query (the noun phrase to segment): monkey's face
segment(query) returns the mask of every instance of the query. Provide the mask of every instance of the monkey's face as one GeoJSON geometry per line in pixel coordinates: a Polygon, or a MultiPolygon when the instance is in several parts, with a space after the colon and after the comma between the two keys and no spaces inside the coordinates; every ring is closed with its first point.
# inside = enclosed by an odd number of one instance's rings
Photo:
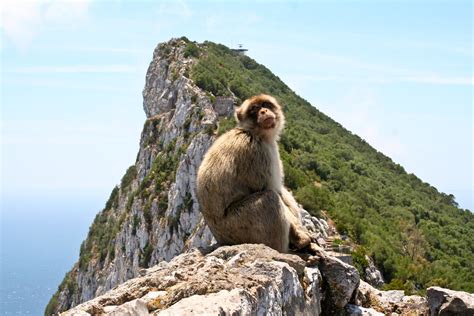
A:
{"type": "Polygon", "coordinates": [[[236,111],[236,117],[240,127],[252,132],[266,137],[277,138],[279,133],[283,127],[284,121],[283,114],[279,105],[273,97],[266,95],[258,95],[246,100],[236,111]]]}
{"type": "Polygon", "coordinates": [[[251,119],[253,124],[262,129],[270,129],[275,128],[277,116],[275,112],[274,106],[270,103],[266,102],[261,104],[251,104],[249,111],[249,119],[251,119]]]}

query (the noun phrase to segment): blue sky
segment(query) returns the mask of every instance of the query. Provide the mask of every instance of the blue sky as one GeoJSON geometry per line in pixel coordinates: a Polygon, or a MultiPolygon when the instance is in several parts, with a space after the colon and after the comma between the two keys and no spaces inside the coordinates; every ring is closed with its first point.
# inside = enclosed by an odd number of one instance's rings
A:
{"type": "Polygon", "coordinates": [[[462,207],[473,210],[473,144],[472,5],[470,1],[348,1],[260,1],[256,2],[154,1],[99,1],[95,0],[61,1],[7,1],[2,1],[1,40],[1,182],[3,198],[33,199],[39,196],[102,195],[105,200],[128,166],[134,163],[144,119],[141,93],[147,68],[157,43],[185,35],[195,41],[212,40],[232,47],[242,42],[249,50],[249,55],[268,67],[302,97],[419,177],[444,192],[454,194],[462,207]]]}

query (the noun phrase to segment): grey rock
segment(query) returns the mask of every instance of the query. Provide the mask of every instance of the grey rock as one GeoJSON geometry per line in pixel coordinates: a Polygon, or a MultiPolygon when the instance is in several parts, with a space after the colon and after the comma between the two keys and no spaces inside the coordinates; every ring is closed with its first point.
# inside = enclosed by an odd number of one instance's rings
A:
{"type": "MultiPolygon", "coordinates": [[[[158,299],[167,295],[167,292],[165,291],[152,291],[150,292],[149,292],[144,296],[140,299],[147,303],[147,304],[157,300],[158,299]]],[[[159,270],[154,270],[157,271],[159,270]]]]}
{"type": "Polygon", "coordinates": [[[350,300],[354,294],[355,290],[358,288],[360,280],[359,274],[356,268],[345,263],[334,257],[322,257],[320,269],[325,281],[328,285],[329,289],[329,293],[328,301],[325,303],[326,307],[333,306],[336,308],[343,308],[350,300]]]}
{"type": "MultiPolygon", "coordinates": [[[[315,239],[321,238],[323,240],[328,237],[329,231],[329,227],[327,223],[324,219],[320,219],[310,215],[307,211],[300,207],[301,214],[301,218],[303,226],[313,235],[315,239]]],[[[320,246],[322,246],[321,243],[320,246]]]]}
{"type": "Polygon", "coordinates": [[[346,315],[349,316],[384,316],[384,314],[375,310],[371,308],[367,308],[355,305],[349,304],[347,304],[345,308],[346,315]]]}
{"type": "Polygon", "coordinates": [[[427,289],[427,297],[431,316],[455,315],[466,316],[470,316],[474,315],[474,294],[469,293],[461,291],[455,291],[439,287],[431,287],[427,289]]]}
{"type": "Polygon", "coordinates": [[[144,313],[144,305],[151,314],[164,315],[174,315],[199,314],[222,315],[215,311],[223,311],[224,315],[238,314],[275,315],[322,315],[320,302],[323,296],[321,292],[321,275],[316,267],[306,267],[304,260],[295,255],[283,254],[263,245],[251,244],[221,247],[206,255],[202,250],[193,249],[172,259],[169,263],[143,271],[144,275],[127,281],[108,292],[73,308],[64,314],[68,316],[77,313],[102,314],[111,306],[116,306],[109,313],[139,311],[136,313],[144,313]]]}
{"type": "Polygon", "coordinates": [[[406,296],[403,291],[396,290],[386,291],[381,291],[373,287],[369,284],[363,281],[361,281],[356,294],[355,303],[358,305],[368,308],[372,308],[387,315],[391,315],[393,312],[396,315],[427,316],[429,313],[427,301],[424,297],[414,295],[406,296]]]}
{"type": "Polygon", "coordinates": [[[314,315],[323,315],[321,305],[323,298],[323,294],[321,290],[322,282],[322,277],[320,271],[316,268],[306,267],[304,270],[304,281],[307,286],[305,290],[305,296],[309,298],[310,305],[308,309],[309,311],[313,311],[314,315]]]}
{"type": "Polygon", "coordinates": [[[214,105],[214,109],[219,116],[229,117],[233,115],[234,106],[235,100],[236,102],[235,98],[231,97],[225,97],[217,96],[214,105]]]}
{"type": "Polygon", "coordinates": [[[69,313],[63,313],[60,315],[64,316],[62,315],[73,316],[91,316],[91,314],[87,312],[81,311],[75,311],[77,312],[69,313]]]}
{"type": "Polygon", "coordinates": [[[148,309],[145,302],[143,300],[137,299],[123,304],[117,307],[110,312],[107,313],[107,315],[114,316],[136,316],[149,315],[148,309]]]}
{"type": "Polygon", "coordinates": [[[195,295],[183,299],[165,310],[157,312],[156,315],[163,316],[171,316],[180,315],[184,316],[193,315],[247,315],[251,314],[253,310],[252,305],[255,305],[255,302],[249,293],[241,289],[235,289],[230,291],[226,290],[223,290],[219,292],[205,295],[195,295]]]}
{"type": "Polygon", "coordinates": [[[382,287],[385,283],[382,275],[380,271],[378,270],[373,261],[369,256],[365,256],[368,263],[368,267],[365,270],[365,281],[372,285],[373,286],[378,288],[382,287]]]}

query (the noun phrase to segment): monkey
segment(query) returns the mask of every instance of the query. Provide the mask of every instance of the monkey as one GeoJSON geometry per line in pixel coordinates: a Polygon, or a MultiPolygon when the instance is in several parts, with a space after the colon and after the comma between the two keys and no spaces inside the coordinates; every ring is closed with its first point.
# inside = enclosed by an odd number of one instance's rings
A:
{"type": "Polygon", "coordinates": [[[281,107],[275,98],[264,93],[249,98],[236,108],[234,115],[238,126],[219,137],[205,154],[197,175],[197,196],[204,219],[219,244],[228,245],[247,243],[262,243],[280,252],[289,252],[289,248],[298,250],[302,249],[311,244],[311,236],[301,223],[300,212],[297,202],[283,184],[283,168],[278,149],[278,141],[285,124],[285,118],[281,107]]]}

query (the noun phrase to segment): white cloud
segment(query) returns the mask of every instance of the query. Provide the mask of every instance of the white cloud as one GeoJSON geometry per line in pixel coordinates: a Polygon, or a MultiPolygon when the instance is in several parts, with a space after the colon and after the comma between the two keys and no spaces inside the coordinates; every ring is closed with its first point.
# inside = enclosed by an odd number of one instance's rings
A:
{"type": "Polygon", "coordinates": [[[74,144],[78,145],[114,143],[124,143],[125,141],[132,144],[135,141],[139,131],[136,127],[129,124],[124,124],[124,122],[111,120],[104,124],[100,124],[96,122],[86,122],[78,120],[66,123],[60,120],[37,120],[26,119],[22,120],[5,120],[2,124],[3,138],[1,142],[2,145],[26,146],[33,145],[63,145],[74,144]],[[120,129],[120,133],[116,132],[120,129]]]}
{"type": "Polygon", "coordinates": [[[372,72],[363,76],[356,76],[350,73],[330,75],[331,76],[309,76],[308,79],[316,81],[328,81],[368,83],[385,83],[408,82],[429,84],[452,85],[474,85],[474,80],[472,76],[460,77],[455,77],[438,74],[419,71],[408,68],[384,65],[376,64],[357,60],[343,56],[330,55],[317,52],[311,53],[313,58],[352,68],[372,72]]]}
{"type": "MultiPolygon", "coordinates": [[[[227,10],[223,10],[222,7],[219,11],[207,12],[200,12],[205,14],[204,24],[208,31],[213,31],[222,29],[226,29],[230,25],[238,25],[241,33],[245,33],[245,29],[251,27],[255,27],[265,19],[259,14],[253,11],[237,12],[227,10]]],[[[242,37],[243,35],[237,32],[234,36],[238,36],[242,37]]]]}
{"type": "Polygon", "coordinates": [[[256,54],[257,60],[264,60],[269,58],[269,54],[273,60],[283,60],[288,56],[298,56],[298,61],[295,66],[295,70],[288,71],[284,79],[294,88],[306,86],[312,82],[330,82],[364,84],[417,83],[422,84],[445,85],[474,85],[474,78],[467,68],[464,73],[457,75],[441,73],[435,70],[424,70],[414,69],[409,67],[386,64],[382,64],[369,61],[359,60],[350,56],[339,55],[303,48],[292,48],[270,44],[259,44],[258,50],[256,54]]]}
{"type": "Polygon", "coordinates": [[[187,18],[192,17],[193,13],[186,2],[183,0],[178,0],[176,1],[163,1],[160,5],[158,9],[158,13],[163,16],[168,17],[174,17],[187,18]]]}
{"type": "Polygon", "coordinates": [[[317,75],[290,75],[286,77],[289,82],[295,84],[289,86],[295,86],[297,87],[306,82],[336,82],[340,83],[373,84],[401,83],[406,82],[425,84],[444,85],[474,85],[474,77],[458,77],[444,76],[436,74],[416,74],[414,73],[410,75],[401,76],[390,73],[384,73],[383,75],[365,76],[356,76],[350,73],[344,74],[346,75],[338,74],[321,76],[317,75]]]}
{"type": "Polygon", "coordinates": [[[88,52],[110,53],[115,53],[134,54],[148,54],[150,50],[144,49],[133,48],[115,47],[71,47],[66,49],[70,50],[88,52]]]}
{"type": "Polygon", "coordinates": [[[8,40],[10,40],[18,49],[23,50],[28,49],[33,39],[45,26],[58,24],[65,25],[71,25],[71,23],[82,20],[87,16],[89,5],[91,0],[27,0],[23,1],[13,0],[2,0],[1,7],[1,12],[0,27],[8,40]]]}
{"type": "Polygon", "coordinates": [[[139,67],[127,65],[74,65],[72,66],[39,66],[25,67],[17,68],[8,72],[12,73],[25,74],[55,73],[130,73],[140,71],[139,67]]]}
{"type": "Polygon", "coordinates": [[[34,36],[37,30],[41,20],[41,13],[39,7],[40,7],[39,3],[34,2],[22,1],[7,0],[1,3],[1,26],[2,30],[8,39],[12,41],[15,45],[21,49],[26,49],[34,36]]]}
{"type": "Polygon", "coordinates": [[[206,17],[205,22],[205,23],[207,30],[211,30],[209,31],[216,29],[222,22],[222,20],[220,16],[214,15],[210,15],[206,17]]]}
{"type": "Polygon", "coordinates": [[[415,40],[399,39],[390,38],[390,41],[383,44],[396,49],[406,49],[420,51],[433,51],[442,52],[453,53],[466,56],[472,56],[473,54],[472,48],[468,46],[462,46],[457,44],[446,45],[445,43],[414,41],[415,40]]]}
{"type": "Polygon", "coordinates": [[[474,85],[474,77],[445,77],[438,75],[413,75],[415,76],[410,76],[398,78],[402,81],[420,83],[434,84],[447,85],[474,85]]]}

